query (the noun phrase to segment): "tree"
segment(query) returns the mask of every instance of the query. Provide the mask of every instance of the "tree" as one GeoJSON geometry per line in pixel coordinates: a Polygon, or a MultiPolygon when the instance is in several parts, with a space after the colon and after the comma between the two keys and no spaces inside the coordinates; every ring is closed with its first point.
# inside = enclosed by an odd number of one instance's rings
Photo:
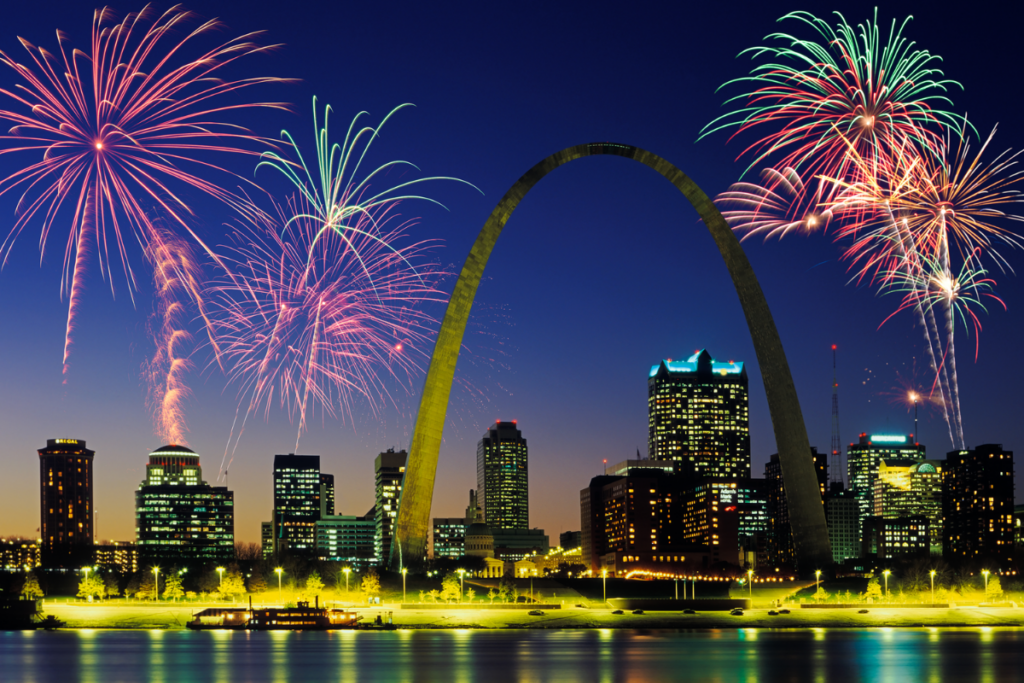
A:
{"type": "Polygon", "coordinates": [[[432,602],[436,603],[440,598],[441,594],[437,589],[433,589],[426,594],[430,597],[432,602]]]}
{"type": "Polygon", "coordinates": [[[471,588],[466,590],[465,597],[466,595],[466,601],[472,603],[476,597],[476,593],[474,589],[471,588]]]}
{"type": "Polygon", "coordinates": [[[998,600],[1003,595],[1003,591],[999,577],[993,574],[988,580],[986,590],[986,599],[990,601],[998,600]]]}
{"type": "Polygon", "coordinates": [[[262,549],[261,544],[253,542],[248,543],[236,542],[234,548],[236,561],[249,562],[254,562],[262,559],[262,549]]]}
{"type": "Polygon", "coordinates": [[[449,573],[443,578],[442,583],[441,597],[447,602],[458,601],[461,596],[461,591],[460,582],[458,576],[453,573],[449,573]]]}
{"type": "Polygon", "coordinates": [[[827,601],[831,597],[829,593],[822,588],[820,586],[814,595],[813,594],[814,599],[820,602],[827,601]]]}
{"type": "Polygon", "coordinates": [[[882,596],[882,589],[877,577],[876,577],[869,580],[866,592],[865,597],[869,599],[880,599],[882,596]]]}
{"type": "Polygon", "coordinates": [[[381,592],[380,578],[375,569],[371,569],[363,576],[360,586],[362,593],[368,598],[373,598],[379,596],[381,592]]]}
{"type": "Polygon", "coordinates": [[[40,587],[38,578],[34,572],[29,572],[21,589],[21,595],[26,598],[32,600],[42,598],[44,594],[40,587]]]}
{"type": "Polygon", "coordinates": [[[425,600],[425,591],[420,589],[419,594],[419,602],[424,604],[425,600]]]}
{"type": "Polygon", "coordinates": [[[488,590],[487,596],[492,605],[495,598],[499,596],[499,594],[493,587],[488,590]]]}
{"type": "Polygon", "coordinates": [[[264,592],[268,589],[267,583],[262,573],[258,571],[256,571],[247,579],[247,584],[249,592],[258,594],[264,592]]]}
{"type": "Polygon", "coordinates": [[[233,597],[245,593],[245,587],[243,577],[235,564],[231,567],[225,576],[219,592],[225,595],[233,597]]]}
{"type": "Polygon", "coordinates": [[[110,571],[105,574],[103,579],[105,590],[107,596],[116,597],[120,594],[120,576],[117,572],[110,571]]]}
{"type": "Polygon", "coordinates": [[[102,597],[106,594],[104,584],[101,578],[94,574],[90,576],[83,577],[79,584],[77,596],[88,599],[93,596],[102,597]]]}
{"type": "Polygon", "coordinates": [[[309,574],[306,580],[305,592],[309,595],[315,596],[319,595],[323,592],[325,585],[318,572],[314,571],[309,574]]]}
{"type": "Polygon", "coordinates": [[[163,595],[165,599],[171,599],[176,601],[179,598],[183,597],[184,593],[181,577],[175,572],[170,572],[165,579],[163,595]]]}
{"type": "Polygon", "coordinates": [[[208,593],[212,593],[219,590],[221,580],[219,575],[214,569],[210,569],[202,574],[198,581],[198,586],[201,592],[208,593]]]}

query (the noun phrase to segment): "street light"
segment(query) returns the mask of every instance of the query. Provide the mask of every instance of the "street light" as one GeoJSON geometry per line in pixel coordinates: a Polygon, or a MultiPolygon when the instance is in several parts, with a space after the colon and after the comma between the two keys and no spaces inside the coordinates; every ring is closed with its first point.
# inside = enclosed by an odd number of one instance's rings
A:
{"type": "Polygon", "coordinates": [[[747,573],[748,577],[749,591],[749,595],[751,602],[752,606],[752,577],[753,573],[754,573],[752,569],[748,569],[747,573]]]}
{"type": "MultiPolygon", "coordinates": [[[[678,576],[676,576],[674,580],[675,586],[675,599],[677,600],[679,599],[678,592],[678,576]]],[[[685,589],[685,583],[684,585],[684,591],[685,589]]]]}
{"type": "Polygon", "coordinates": [[[346,593],[350,592],[349,591],[349,576],[351,569],[350,567],[346,567],[342,570],[345,575],[346,581],[346,593]]]}
{"type": "Polygon", "coordinates": [[[158,600],[159,572],[159,567],[153,567],[153,572],[155,576],[154,591],[154,601],[158,600]]]}
{"type": "Polygon", "coordinates": [[[403,603],[407,602],[406,595],[406,581],[407,569],[403,567],[401,571],[403,582],[403,603]]]}
{"type": "Polygon", "coordinates": [[[607,603],[606,583],[607,570],[602,569],[603,594],[603,601],[607,603]]]}
{"type": "Polygon", "coordinates": [[[986,595],[987,597],[987,582],[989,574],[989,570],[985,569],[980,572],[983,574],[984,580],[984,586],[986,595]]]}
{"type": "Polygon", "coordinates": [[[456,571],[460,574],[460,604],[463,600],[464,578],[465,573],[465,569],[460,568],[456,571]]]}
{"type": "Polygon", "coordinates": [[[888,591],[887,584],[888,578],[891,572],[891,571],[887,569],[883,571],[883,572],[885,583],[885,595],[887,602],[888,600],[888,591]]]}
{"type": "Polygon", "coordinates": [[[275,573],[278,575],[279,589],[279,602],[283,601],[282,594],[282,587],[281,583],[282,579],[283,568],[279,567],[275,569],[275,573]]]}
{"type": "Polygon", "coordinates": [[[930,573],[931,583],[931,600],[933,605],[935,604],[934,585],[934,581],[936,573],[936,570],[932,569],[929,573],[930,573]]]}
{"type": "Polygon", "coordinates": [[[223,579],[223,572],[225,571],[224,567],[217,567],[216,570],[218,572],[219,576],[219,590],[222,589],[223,579]]]}
{"type": "Polygon", "coordinates": [[[820,590],[820,580],[821,570],[819,569],[815,571],[816,581],[816,596],[817,598],[817,594],[820,590]]]}

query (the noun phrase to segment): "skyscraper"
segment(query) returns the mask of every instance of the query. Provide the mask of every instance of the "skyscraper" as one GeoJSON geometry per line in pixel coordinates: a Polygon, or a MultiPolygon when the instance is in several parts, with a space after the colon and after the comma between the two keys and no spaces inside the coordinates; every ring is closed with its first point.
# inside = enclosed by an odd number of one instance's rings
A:
{"type": "Polygon", "coordinates": [[[334,475],[330,474],[320,473],[321,491],[320,490],[321,511],[321,517],[333,516],[335,513],[336,502],[335,495],[335,484],[334,475]]]}
{"type": "Polygon", "coordinates": [[[77,568],[92,561],[93,528],[93,464],[94,452],[88,449],[83,439],[48,439],[46,448],[37,451],[40,459],[41,560],[44,567],[58,567],[77,568]]]}
{"type": "Polygon", "coordinates": [[[479,503],[488,525],[494,532],[529,529],[528,456],[527,442],[517,427],[517,421],[508,422],[496,421],[477,444],[477,492],[479,503]]]}
{"type": "Polygon", "coordinates": [[[890,519],[903,517],[924,516],[927,520],[932,554],[941,554],[942,538],[942,473],[943,463],[939,461],[882,459],[879,464],[879,469],[874,488],[874,515],[890,519]]]}
{"type": "Polygon", "coordinates": [[[1014,548],[1014,468],[1012,451],[1005,451],[1000,444],[988,444],[969,450],[949,452],[942,474],[942,503],[944,526],[943,554],[946,560],[992,562],[1005,571],[1011,568],[1014,548]]]}
{"type": "Polygon", "coordinates": [[[150,452],[145,479],[136,492],[136,538],[140,561],[185,562],[193,560],[208,561],[225,561],[234,557],[233,493],[225,487],[213,487],[203,480],[199,454],[184,446],[168,445],[150,452]]]}
{"type": "Polygon", "coordinates": [[[273,475],[274,487],[274,515],[275,555],[284,551],[294,554],[312,557],[316,552],[316,535],[315,524],[321,517],[321,497],[322,483],[319,455],[289,455],[275,455],[273,475]]]}
{"type": "Polygon", "coordinates": [[[400,501],[407,457],[406,451],[395,452],[392,448],[380,454],[375,458],[375,529],[374,544],[377,561],[381,563],[387,563],[390,557],[394,526],[400,501]]]}
{"type": "Polygon", "coordinates": [[[648,381],[649,435],[649,456],[655,460],[680,460],[699,477],[736,480],[750,478],[750,449],[748,407],[748,382],[744,363],[731,361],[724,363],[714,361],[705,349],[682,361],[666,360],[651,368],[648,381]]]}
{"type": "Polygon", "coordinates": [[[847,465],[849,486],[858,502],[859,514],[859,524],[863,525],[865,519],[874,514],[874,486],[879,472],[880,462],[884,459],[907,460],[924,460],[926,456],[925,446],[913,442],[913,435],[894,435],[861,433],[857,444],[849,444],[847,454],[847,465]]]}

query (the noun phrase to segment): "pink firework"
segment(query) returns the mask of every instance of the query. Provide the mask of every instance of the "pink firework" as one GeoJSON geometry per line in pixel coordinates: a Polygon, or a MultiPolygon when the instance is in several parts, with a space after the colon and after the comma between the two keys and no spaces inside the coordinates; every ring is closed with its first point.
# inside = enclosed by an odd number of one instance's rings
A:
{"type": "Polygon", "coordinates": [[[222,27],[215,19],[187,30],[192,15],[177,6],[160,15],[147,8],[117,22],[108,8],[95,11],[88,52],[70,48],[59,31],[56,55],[20,39],[31,59],[27,66],[1,51],[0,61],[13,70],[19,82],[16,88],[0,90],[9,103],[0,112],[0,119],[12,125],[0,138],[0,154],[25,160],[14,172],[0,180],[0,193],[20,192],[16,221],[2,246],[5,264],[18,236],[36,217],[42,220],[40,247],[44,252],[54,226],[68,225],[61,291],[70,297],[64,356],[65,377],[85,269],[94,256],[105,279],[112,260],[120,260],[131,293],[137,284],[130,262],[128,242],[133,235],[145,250],[153,239],[154,227],[144,204],[151,204],[205,249],[204,243],[187,223],[191,211],[173,187],[191,187],[241,209],[246,206],[237,196],[205,178],[207,172],[224,170],[204,159],[207,153],[249,153],[243,144],[254,139],[245,129],[224,120],[229,114],[258,107],[286,108],[282,103],[229,101],[228,94],[283,79],[260,77],[233,80],[222,75],[227,67],[243,57],[273,49],[253,43],[257,34],[244,35],[184,59],[201,37],[222,27]]]}

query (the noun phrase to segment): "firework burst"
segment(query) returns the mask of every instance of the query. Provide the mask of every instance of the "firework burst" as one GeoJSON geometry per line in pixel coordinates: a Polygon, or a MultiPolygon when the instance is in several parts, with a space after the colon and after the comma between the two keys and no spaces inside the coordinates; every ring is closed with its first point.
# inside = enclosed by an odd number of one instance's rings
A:
{"type": "Polygon", "coordinates": [[[228,94],[283,79],[260,77],[232,80],[223,74],[237,60],[272,49],[253,43],[258,34],[243,35],[182,61],[199,38],[222,27],[215,19],[188,30],[192,15],[176,6],[159,15],[146,8],[117,22],[109,8],[95,11],[89,51],[71,49],[60,32],[56,54],[20,39],[31,60],[26,66],[0,51],[0,62],[13,70],[19,82],[16,88],[0,90],[8,105],[0,111],[0,118],[12,127],[0,137],[0,155],[26,161],[0,181],[0,194],[19,192],[16,220],[1,247],[5,264],[20,233],[35,220],[41,221],[40,249],[44,253],[55,226],[68,225],[61,293],[70,297],[64,357],[65,380],[85,271],[93,257],[113,290],[110,262],[119,260],[131,294],[136,289],[136,277],[130,264],[129,241],[132,236],[146,249],[155,241],[153,222],[141,204],[150,202],[205,250],[205,244],[186,222],[192,212],[172,186],[193,188],[245,211],[246,205],[234,194],[205,178],[205,172],[224,170],[205,159],[207,153],[246,153],[244,143],[254,139],[245,129],[224,121],[229,114],[258,107],[287,108],[279,102],[229,102],[228,94]]]}

